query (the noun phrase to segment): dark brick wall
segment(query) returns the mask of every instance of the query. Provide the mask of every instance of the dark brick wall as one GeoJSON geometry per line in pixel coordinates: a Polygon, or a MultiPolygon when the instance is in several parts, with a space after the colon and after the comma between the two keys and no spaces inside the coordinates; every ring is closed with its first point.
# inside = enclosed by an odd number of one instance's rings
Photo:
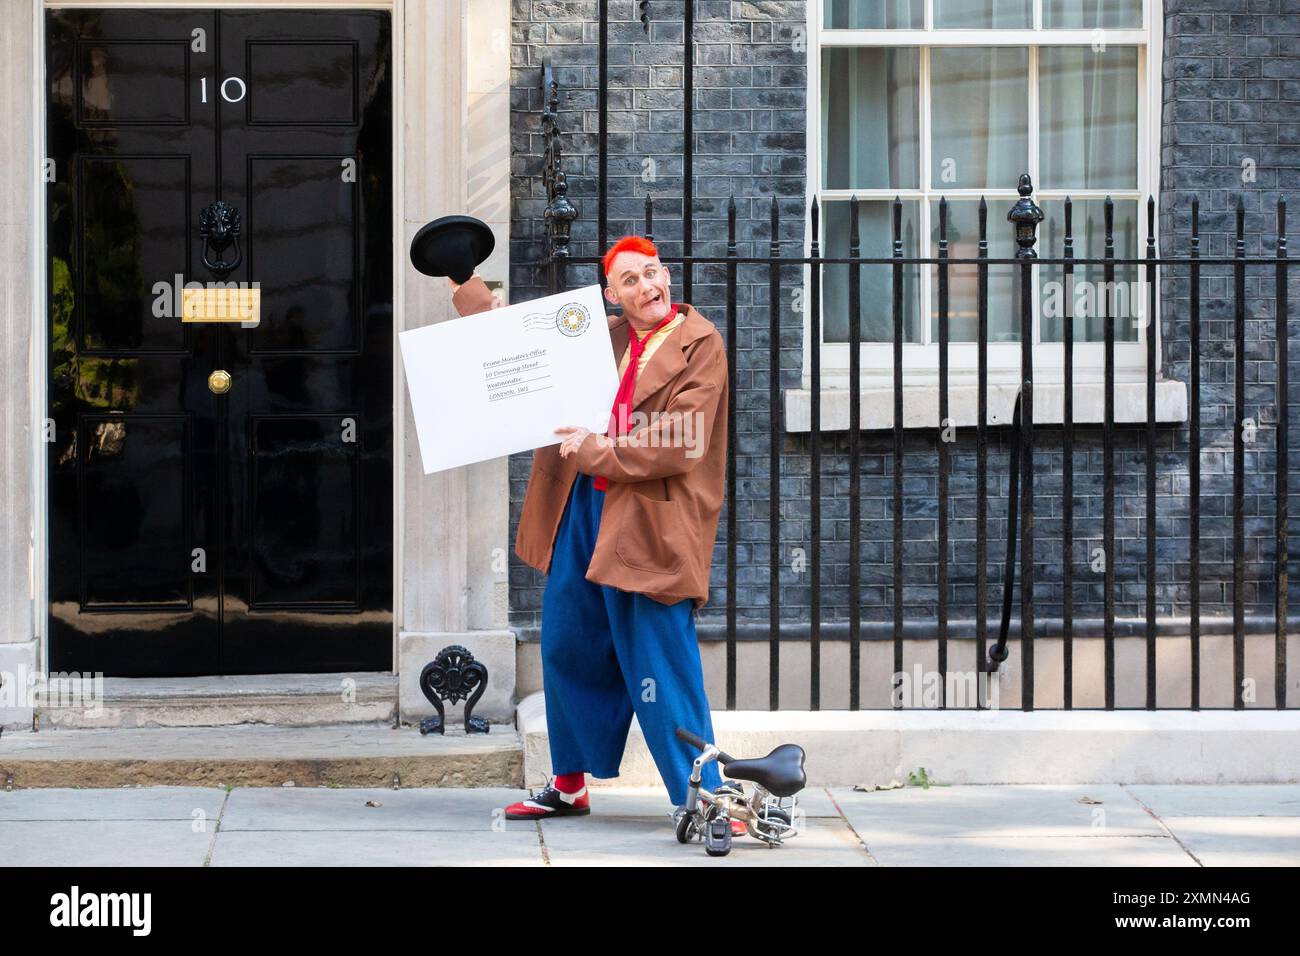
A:
{"type": "MultiPolygon", "coordinates": [[[[1200,194],[1204,255],[1223,255],[1227,249],[1238,195],[1246,199],[1247,252],[1273,252],[1273,206],[1279,191],[1296,192],[1300,149],[1300,0],[1166,0],[1161,210],[1162,252],[1185,255],[1189,197],[1200,194]],[[1254,181],[1242,182],[1244,158],[1253,159],[1254,181]]],[[[806,56],[804,2],[696,0],[695,203],[692,213],[697,254],[724,254],[727,197],[736,197],[741,255],[768,253],[770,203],[778,200],[784,252],[802,249],[806,195],[806,56]]],[[[576,255],[596,255],[597,53],[595,0],[514,0],[512,61],[512,288],[515,301],[546,294],[544,273],[527,265],[544,254],[540,73],[544,56],[556,66],[570,197],[581,211],[574,228],[576,255]]],[[[655,237],[665,255],[681,254],[682,4],[652,0],[647,38],[630,0],[610,2],[609,235],[639,230],[645,195],[655,196],[655,237]]],[[[768,615],[769,384],[768,279],[765,267],[740,268],[737,364],[738,579],[740,616],[762,624],[768,615]]],[[[1231,613],[1232,289],[1223,269],[1206,268],[1203,288],[1202,523],[1203,615],[1231,613]]],[[[1273,600],[1273,279],[1258,271],[1247,282],[1248,413],[1262,424],[1246,460],[1247,614],[1270,614],[1273,600]]],[[[908,431],[905,466],[905,615],[909,621],[933,621],[937,599],[936,433],[908,431]]],[[[1186,425],[1158,428],[1158,605],[1160,615],[1187,614],[1189,516],[1186,425]]],[[[862,435],[862,606],[866,622],[892,621],[892,437],[869,432],[862,435]]],[[[1141,617],[1145,599],[1144,429],[1121,426],[1116,435],[1117,616],[1141,617]]],[[[1103,575],[1089,570],[1088,552],[1101,544],[1103,503],[1101,428],[1080,426],[1075,433],[1075,618],[1101,617],[1103,575]]],[[[1062,597],[1060,428],[1037,431],[1035,606],[1040,620],[1061,616],[1062,597]]],[[[808,437],[782,433],[781,532],[783,617],[808,621],[809,572],[791,570],[796,548],[810,547],[808,437]]],[[[826,434],[823,449],[823,620],[844,620],[848,610],[848,436],[826,434]]],[[[974,617],[975,430],[958,433],[950,487],[951,618],[974,617]]],[[[998,606],[1005,533],[1008,431],[993,428],[990,443],[988,548],[991,616],[998,606]]],[[[1188,380],[1188,281],[1181,272],[1164,278],[1162,320],[1167,376],[1188,380]]],[[[791,306],[799,272],[783,271],[780,385],[797,388],[802,360],[801,316],[791,306]]],[[[511,558],[511,622],[528,634],[539,624],[544,577],[511,558]]],[[[699,266],[691,300],[725,330],[723,270],[699,266]]],[[[700,619],[702,632],[723,619],[725,596],[725,510],[714,561],[713,594],[700,619]]],[[[511,458],[512,537],[526,486],[530,454],[511,458]]],[[[571,285],[594,281],[594,269],[574,269],[571,285]]],[[[1004,211],[993,204],[991,228],[1003,225],[1004,211]]]]}
{"type": "MultiPolygon", "coordinates": [[[[1202,255],[1232,256],[1235,245],[1235,208],[1240,199],[1245,207],[1245,250],[1248,255],[1273,255],[1277,242],[1276,203],[1285,194],[1294,209],[1300,189],[1300,0],[1166,0],[1163,74],[1161,224],[1164,254],[1187,255],[1192,197],[1199,196],[1202,255]]],[[[1231,267],[1205,267],[1201,301],[1202,595],[1205,613],[1230,613],[1232,598],[1232,497],[1234,390],[1234,290],[1231,267]]],[[[1246,415],[1261,425],[1245,455],[1246,611],[1271,615],[1274,599],[1275,521],[1276,323],[1274,270],[1254,268],[1248,271],[1245,286],[1246,415]]],[[[1189,381],[1190,282],[1184,269],[1162,279],[1164,352],[1170,377],[1189,381]]],[[[1179,539],[1160,542],[1160,553],[1186,581],[1187,517],[1173,524],[1179,539]]],[[[1163,512],[1187,515],[1187,473],[1182,466],[1171,469],[1173,498],[1159,502],[1163,512]]],[[[1185,458],[1187,429],[1173,432],[1174,448],[1185,458]]],[[[1289,288],[1292,316],[1300,283],[1294,270],[1289,288]]],[[[1290,430],[1297,430],[1293,383],[1290,430]]],[[[1294,236],[1294,212],[1287,230],[1294,236]]],[[[1186,614],[1185,600],[1175,610],[1186,614]]],[[[1290,321],[1292,340],[1298,327],[1290,321]]]]}

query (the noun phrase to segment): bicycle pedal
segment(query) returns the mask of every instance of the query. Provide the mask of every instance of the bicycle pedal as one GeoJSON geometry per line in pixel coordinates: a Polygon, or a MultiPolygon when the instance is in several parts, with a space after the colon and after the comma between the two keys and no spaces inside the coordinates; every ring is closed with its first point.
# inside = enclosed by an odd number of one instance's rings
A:
{"type": "Polygon", "coordinates": [[[719,817],[705,824],[704,837],[704,843],[706,851],[709,855],[724,855],[729,852],[732,842],[732,836],[730,818],[726,817],[719,817]]]}

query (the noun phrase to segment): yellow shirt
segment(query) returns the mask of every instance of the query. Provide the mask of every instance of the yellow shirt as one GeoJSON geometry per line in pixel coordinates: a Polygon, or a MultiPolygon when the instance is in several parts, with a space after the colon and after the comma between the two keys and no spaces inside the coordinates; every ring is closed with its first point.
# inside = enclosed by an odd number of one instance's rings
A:
{"type": "MultiPolygon", "coordinates": [[[[677,315],[661,329],[651,335],[640,356],[637,372],[638,382],[644,372],[647,364],[654,353],[671,332],[683,321],[684,316],[679,308],[677,315]]],[[[618,372],[620,379],[626,373],[631,351],[631,340],[628,347],[620,361],[618,372]]],[[[638,335],[635,329],[629,328],[630,335],[638,335]]]]}

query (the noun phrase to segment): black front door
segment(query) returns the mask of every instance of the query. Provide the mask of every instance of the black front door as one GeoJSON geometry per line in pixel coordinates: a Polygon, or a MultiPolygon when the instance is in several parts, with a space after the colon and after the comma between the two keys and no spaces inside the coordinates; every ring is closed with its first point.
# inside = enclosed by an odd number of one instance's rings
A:
{"type": "Polygon", "coordinates": [[[48,408],[48,561],[50,669],[142,676],[388,669],[392,662],[392,387],[391,45],[388,13],[383,12],[58,10],[47,12],[48,408]],[[180,285],[219,282],[260,290],[259,324],[182,322],[180,285]],[[239,215],[238,249],[200,238],[201,214],[219,200],[239,215]]]}

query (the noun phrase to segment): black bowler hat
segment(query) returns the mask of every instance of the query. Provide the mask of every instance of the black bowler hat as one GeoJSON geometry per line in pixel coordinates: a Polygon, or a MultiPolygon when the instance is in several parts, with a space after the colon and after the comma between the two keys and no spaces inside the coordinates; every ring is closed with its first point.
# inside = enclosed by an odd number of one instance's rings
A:
{"type": "Polygon", "coordinates": [[[482,221],[472,216],[452,215],[439,218],[421,227],[412,240],[410,251],[411,262],[419,272],[432,276],[449,276],[458,284],[466,282],[472,275],[476,266],[488,258],[494,248],[495,242],[492,230],[482,221]]]}

